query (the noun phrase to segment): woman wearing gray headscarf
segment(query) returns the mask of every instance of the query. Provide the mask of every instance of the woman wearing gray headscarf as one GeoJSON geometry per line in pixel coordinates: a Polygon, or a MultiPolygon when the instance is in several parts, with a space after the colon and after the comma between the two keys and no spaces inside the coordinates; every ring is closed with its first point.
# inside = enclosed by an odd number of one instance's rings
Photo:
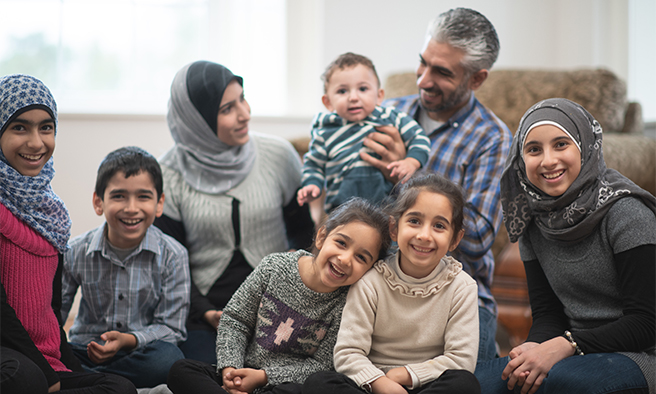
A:
{"type": "Polygon", "coordinates": [[[615,170],[605,168],[602,149],[602,131],[598,122],[581,106],[565,99],[547,99],[531,107],[521,120],[501,181],[502,204],[505,224],[511,241],[518,241],[525,268],[533,318],[533,322],[527,341],[512,349],[508,357],[479,364],[475,372],[484,393],[507,393],[520,386],[523,393],[654,393],[656,372],[655,278],[656,246],[656,199],[615,170]]]}
{"type": "Polygon", "coordinates": [[[313,225],[307,209],[298,208],[294,196],[300,184],[301,164],[299,156],[288,141],[277,137],[249,132],[250,108],[243,94],[243,80],[221,65],[205,61],[197,61],[182,68],[176,75],[172,85],[167,120],[175,145],[161,159],[166,199],[163,216],[154,223],[188,248],[192,280],[191,308],[187,324],[188,340],[180,346],[186,357],[215,364],[215,336],[222,309],[238,287],[264,256],[271,253],[310,246],[313,225]]]}

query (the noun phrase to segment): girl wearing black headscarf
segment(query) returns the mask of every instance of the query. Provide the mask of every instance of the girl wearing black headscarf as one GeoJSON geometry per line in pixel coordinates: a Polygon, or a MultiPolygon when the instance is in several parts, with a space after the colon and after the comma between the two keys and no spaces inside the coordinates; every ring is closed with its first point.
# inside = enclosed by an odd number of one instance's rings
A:
{"type": "Polygon", "coordinates": [[[655,276],[656,248],[656,199],[615,170],[605,168],[602,149],[602,131],[598,122],[581,106],[565,99],[547,99],[531,107],[522,119],[502,176],[501,187],[504,221],[511,241],[518,241],[526,272],[533,322],[527,341],[511,350],[509,357],[482,363],[475,372],[484,393],[504,393],[521,386],[521,393],[654,393],[656,374],[655,276]]]}
{"type": "Polygon", "coordinates": [[[300,182],[301,159],[289,142],[280,138],[249,131],[250,109],[243,92],[243,79],[221,65],[206,61],[197,61],[182,68],[176,75],[172,84],[167,121],[175,144],[161,159],[166,199],[164,213],[154,224],[178,240],[188,249],[192,279],[191,309],[187,325],[188,339],[181,347],[186,357],[209,363],[216,363],[215,344],[216,329],[222,309],[241,283],[263,257],[271,253],[310,246],[313,224],[307,208],[299,208],[294,197],[300,182]]]}

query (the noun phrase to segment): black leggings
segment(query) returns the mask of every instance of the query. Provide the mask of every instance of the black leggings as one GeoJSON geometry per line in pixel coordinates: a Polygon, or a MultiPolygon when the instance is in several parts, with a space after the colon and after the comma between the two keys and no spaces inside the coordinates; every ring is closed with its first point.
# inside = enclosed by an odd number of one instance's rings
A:
{"type": "MultiPolygon", "coordinates": [[[[47,394],[49,386],[41,369],[31,360],[20,352],[2,346],[0,357],[0,393],[5,394],[47,394]]],[[[60,394],[136,394],[136,388],[129,380],[116,375],[100,373],[80,372],[58,372],[60,380],[60,394]]]]}
{"type": "MultiPolygon", "coordinates": [[[[417,389],[407,391],[412,394],[481,394],[481,389],[479,383],[473,373],[463,370],[446,370],[439,378],[428,384],[417,389]]],[[[335,372],[319,372],[308,377],[303,386],[303,394],[361,394],[365,392],[354,381],[343,374],[335,372]]]]}
{"type": "MultiPolygon", "coordinates": [[[[175,394],[217,393],[224,394],[228,393],[222,387],[222,377],[216,373],[215,367],[207,363],[189,359],[182,359],[174,363],[169,372],[167,383],[170,390],[175,394]]],[[[284,383],[279,385],[271,387],[260,393],[283,394],[301,394],[302,385],[297,383],[284,383]]]]}

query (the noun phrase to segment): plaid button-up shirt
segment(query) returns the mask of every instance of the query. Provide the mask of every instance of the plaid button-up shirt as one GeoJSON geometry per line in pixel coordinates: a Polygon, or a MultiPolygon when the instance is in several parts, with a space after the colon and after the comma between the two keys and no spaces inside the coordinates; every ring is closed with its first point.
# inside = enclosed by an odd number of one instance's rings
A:
{"type": "Polygon", "coordinates": [[[99,341],[102,333],[113,330],[134,335],[137,339],[137,349],[157,339],[175,344],[186,339],[185,324],[189,309],[190,277],[187,251],[183,246],[154,226],[150,227],[141,243],[124,261],[120,261],[109,245],[105,233],[105,224],[77,237],[70,242],[71,249],[65,254],[64,263],[62,301],[62,314],[65,321],[73,301],[76,291],[80,286],[82,294],[79,311],[69,333],[71,343],[87,344],[91,341],[99,341]]]}

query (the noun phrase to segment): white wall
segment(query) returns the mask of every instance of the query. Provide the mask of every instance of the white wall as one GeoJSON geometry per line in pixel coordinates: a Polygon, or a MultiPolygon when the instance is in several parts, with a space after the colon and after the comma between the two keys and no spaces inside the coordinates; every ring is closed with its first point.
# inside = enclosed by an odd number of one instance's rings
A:
{"type": "MultiPolygon", "coordinates": [[[[59,119],[59,127],[54,155],[56,174],[52,184],[55,191],[64,201],[70,212],[73,221],[72,236],[78,235],[103,223],[104,218],[96,216],[92,208],[92,196],[95,184],[96,172],[100,163],[108,153],[122,146],[133,145],[144,148],[156,157],[160,157],[164,153],[174,144],[167,127],[165,116],[142,116],[74,115],[60,114],[59,119]]],[[[289,139],[308,134],[310,118],[257,118],[250,121],[250,130],[263,131],[289,139]]]]}
{"type": "Polygon", "coordinates": [[[496,28],[501,44],[500,54],[495,68],[552,68],[564,69],[584,67],[607,67],[623,79],[627,80],[628,0],[562,0],[540,1],[510,0],[414,0],[401,3],[393,0],[330,0],[325,2],[325,25],[323,39],[323,65],[327,64],[339,54],[348,50],[368,56],[373,60],[382,79],[394,72],[405,70],[414,70],[429,21],[442,12],[454,7],[465,7],[475,9],[487,17],[496,28]]]}
{"type": "MultiPolygon", "coordinates": [[[[413,0],[402,2],[395,0],[288,0],[288,91],[290,98],[288,112],[292,117],[276,118],[253,118],[250,129],[288,137],[308,136],[312,114],[321,109],[322,86],[319,77],[328,63],[341,53],[351,51],[366,55],[373,60],[382,79],[395,72],[412,70],[416,67],[427,24],[431,19],[447,9],[460,6],[473,8],[487,16],[496,27],[501,43],[500,56],[494,68],[520,68],[563,69],[586,67],[605,67],[627,80],[628,0],[563,0],[541,1],[509,0],[413,0]]],[[[164,116],[101,116],[61,114],[55,157],[56,176],[52,186],[69,207],[73,221],[73,235],[77,235],[103,222],[92,213],[91,200],[97,167],[104,156],[113,149],[127,145],[137,145],[160,157],[172,144],[164,116]]],[[[272,101],[280,97],[272,92],[272,101]]],[[[262,59],[262,67],[266,67],[266,59],[262,59]]],[[[258,86],[247,85],[250,90],[258,86]]]]}

